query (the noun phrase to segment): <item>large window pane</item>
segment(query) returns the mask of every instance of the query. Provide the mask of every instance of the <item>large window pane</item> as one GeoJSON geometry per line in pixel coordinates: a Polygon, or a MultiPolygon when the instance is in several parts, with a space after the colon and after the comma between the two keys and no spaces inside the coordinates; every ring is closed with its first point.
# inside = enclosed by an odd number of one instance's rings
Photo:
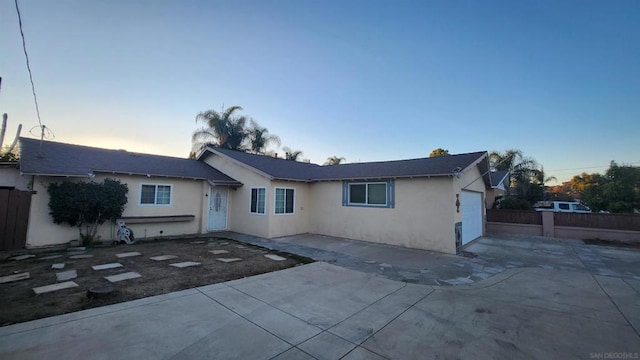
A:
{"type": "Polygon", "coordinates": [[[285,212],[288,213],[293,213],[294,211],[294,189],[286,189],[286,205],[285,212]]]}
{"type": "Polygon", "coordinates": [[[257,212],[258,194],[258,189],[251,189],[251,198],[250,211],[251,213],[255,213],[257,212]]]}
{"type": "Polygon", "coordinates": [[[379,205],[386,205],[387,201],[386,190],[387,186],[383,183],[384,184],[368,184],[368,204],[379,205]]]}
{"type": "Polygon", "coordinates": [[[171,188],[172,187],[168,186],[158,185],[157,188],[156,192],[157,192],[156,204],[161,204],[163,205],[170,204],[171,188]]]}
{"type": "Polygon", "coordinates": [[[140,203],[143,204],[154,204],[155,202],[155,185],[142,185],[141,190],[141,196],[140,203]]]}
{"type": "Polygon", "coordinates": [[[285,189],[280,188],[276,188],[275,191],[275,212],[276,214],[280,214],[284,213],[285,207],[285,189]]]}
{"type": "Polygon", "coordinates": [[[364,184],[350,184],[349,187],[349,203],[358,204],[366,204],[366,185],[364,184]]]}
{"type": "Polygon", "coordinates": [[[257,209],[258,213],[264,214],[265,212],[266,193],[266,189],[262,188],[264,189],[258,189],[258,204],[257,209]]]}
{"type": "Polygon", "coordinates": [[[251,190],[251,199],[250,212],[254,213],[265,214],[265,188],[255,188],[251,190]]]}

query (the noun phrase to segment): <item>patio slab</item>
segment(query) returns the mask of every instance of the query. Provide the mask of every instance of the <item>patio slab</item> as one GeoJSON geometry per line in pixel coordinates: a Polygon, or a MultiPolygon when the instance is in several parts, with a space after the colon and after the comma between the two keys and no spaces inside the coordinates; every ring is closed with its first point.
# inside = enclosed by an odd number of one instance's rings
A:
{"type": "Polygon", "coordinates": [[[77,287],[80,286],[76,283],[72,281],[69,281],[65,282],[49,285],[38,287],[32,289],[35,293],[37,295],[55,291],[57,291],[69,288],[77,287]]]}
{"type": "Polygon", "coordinates": [[[92,266],[93,271],[94,270],[100,270],[111,269],[116,268],[123,267],[123,265],[119,263],[109,263],[107,264],[96,265],[92,266]]]}
{"type": "Polygon", "coordinates": [[[185,261],[187,262],[183,262],[168,264],[171,266],[179,268],[183,268],[187,267],[198,266],[202,264],[198,262],[189,261],[185,261]]]}
{"type": "Polygon", "coordinates": [[[178,258],[178,256],[172,255],[162,255],[158,256],[155,256],[148,258],[155,261],[163,261],[167,260],[174,259],[178,258]]]}
{"type": "Polygon", "coordinates": [[[77,271],[74,269],[66,271],[57,273],[56,272],[56,277],[57,281],[66,281],[77,278],[77,271]]]}
{"type": "Polygon", "coordinates": [[[22,273],[14,274],[0,277],[0,284],[2,283],[6,283],[23,280],[31,278],[30,277],[30,273],[28,272],[24,272],[22,273]]]}
{"type": "Polygon", "coordinates": [[[239,258],[218,258],[215,260],[220,261],[226,263],[228,263],[240,261],[243,259],[239,258]]]}
{"type": "Polygon", "coordinates": [[[124,252],[126,253],[122,253],[116,254],[116,257],[121,258],[132,257],[139,256],[143,255],[139,252],[124,252]]]}
{"type": "Polygon", "coordinates": [[[134,272],[127,272],[125,273],[119,274],[105,277],[105,279],[112,283],[127,280],[141,277],[140,273],[134,272]]]}
{"type": "Polygon", "coordinates": [[[209,252],[215,255],[224,254],[229,253],[229,251],[225,250],[210,250],[209,252]]]}

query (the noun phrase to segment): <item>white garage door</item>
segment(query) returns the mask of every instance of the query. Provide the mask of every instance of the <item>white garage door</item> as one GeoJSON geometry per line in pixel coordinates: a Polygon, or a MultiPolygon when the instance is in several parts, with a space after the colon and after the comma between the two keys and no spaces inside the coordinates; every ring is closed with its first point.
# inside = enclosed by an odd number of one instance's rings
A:
{"type": "Polygon", "coordinates": [[[482,194],[480,193],[466,191],[462,191],[462,200],[461,204],[462,210],[462,244],[464,245],[483,235],[483,225],[482,216],[483,212],[482,203],[482,194]]]}

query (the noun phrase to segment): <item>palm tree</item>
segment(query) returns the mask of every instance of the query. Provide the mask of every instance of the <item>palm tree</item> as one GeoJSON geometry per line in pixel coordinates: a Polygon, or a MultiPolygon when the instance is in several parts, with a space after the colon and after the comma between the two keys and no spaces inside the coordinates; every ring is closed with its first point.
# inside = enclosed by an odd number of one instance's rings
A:
{"type": "Polygon", "coordinates": [[[234,150],[244,151],[243,144],[247,137],[247,133],[245,129],[246,117],[235,115],[236,111],[242,110],[241,106],[232,106],[220,112],[213,110],[207,110],[199,113],[196,117],[196,122],[200,121],[206,125],[195,131],[192,136],[192,152],[198,153],[205,149],[208,145],[214,145],[222,148],[234,150]]]}
{"type": "Polygon", "coordinates": [[[322,165],[337,165],[346,160],[344,157],[332,156],[333,157],[328,157],[326,162],[322,165]]]}
{"type": "Polygon", "coordinates": [[[537,162],[532,158],[528,157],[524,157],[522,151],[511,149],[501,153],[493,150],[489,155],[490,168],[495,171],[502,171],[507,170],[510,174],[510,186],[516,189],[518,197],[527,199],[530,194],[531,185],[537,178],[539,171],[537,162]]]}
{"type": "Polygon", "coordinates": [[[283,149],[285,152],[285,159],[288,160],[298,161],[298,158],[302,156],[303,152],[299,150],[292,150],[291,148],[287,147],[283,147],[283,149]]]}
{"type": "Polygon", "coordinates": [[[281,142],[279,137],[274,134],[269,134],[268,129],[264,127],[262,127],[252,119],[250,121],[250,127],[247,131],[250,151],[256,154],[264,154],[265,149],[270,143],[274,143],[280,146],[281,142]]]}

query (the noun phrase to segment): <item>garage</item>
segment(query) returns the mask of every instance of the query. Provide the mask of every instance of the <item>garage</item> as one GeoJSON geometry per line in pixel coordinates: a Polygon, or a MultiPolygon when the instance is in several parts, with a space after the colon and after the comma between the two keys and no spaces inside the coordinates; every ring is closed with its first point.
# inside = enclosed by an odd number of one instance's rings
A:
{"type": "Polygon", "coordinates": [[[462,244],[464,245],[483,235],[483,208],[482,193],[478,193],[469,191],[462,191],[462,244]]]}

